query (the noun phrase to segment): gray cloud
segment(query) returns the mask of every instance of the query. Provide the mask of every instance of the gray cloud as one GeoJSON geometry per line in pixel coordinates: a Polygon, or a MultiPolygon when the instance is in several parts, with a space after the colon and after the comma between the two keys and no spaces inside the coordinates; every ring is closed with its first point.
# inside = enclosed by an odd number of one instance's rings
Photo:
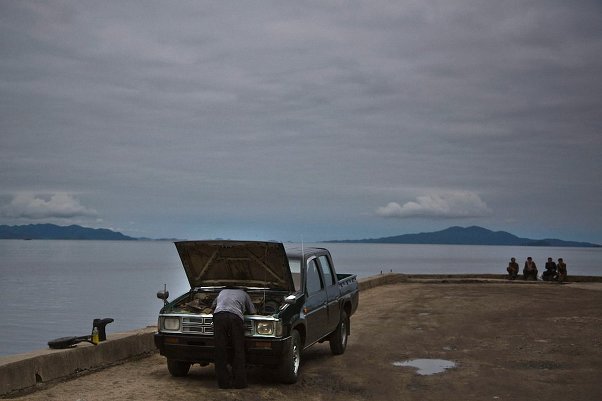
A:
{"type": "Polygon", "coordinates": [[[83,209],[97,212],[76,217],[93,225],[98,220],[131,234],[148,236],[223,237],[255,232],[276,239],[297,238],[301,228],[307,240],[375,236],[444,228],[428,202],[445,204],[452,200],[436,197],[462,190],[487,200],[488,213],[475,202],[458,200],[454,210],[474,210],[455,215],[458,224],[479,224],[531,237],[558,236],[602,242],[601,136],[602,5],[594,1],[571,2],[552,0],[478,2],[471,0],[421,2],[372,0],[346,7],[337,2],[299,3],[266,2],[202,3],[56,1],[48,3],[29,1],[0,3],[0,192],[3,224],[26,221],[27,213],[17,213],[10,201],[19,194],[72,194],[83,209]],[[411,202],[416,204],[412,219],[381,219],[373,210],[394,200],[403,214],[410,214],[411,202]]]}
{"type": "Polygon", "coordinates": [[[485,202],[476,193],[461,191],[420,196],[414,201],[407,202],[402,205],[396,202],[390,202],[385,206],[380,207],[376,210],[376,214],[383,217],[394,217],[398,218],[417,217],[453,218],[468,217],[480,217],[490,215],[491,211],[485,202]]]}
{"type": "Polygon", "coordinates": [[[73,195],[65,193],[57,193],[48,195],[26,194],[19,194],[15,196],[9,204],[0,208],[0,215],[11,218],[39,219],[60,218],[71,218],[85,216],[96,216],[97,212],[92,209],[84,207],[73,195]]]}
{"type": "Polygon", "coordinates": [[[407,202],[402,205],[396,202],[390,202],[385,206],[377,208],[376,212],[379,216],[400,218],[417,217],[454,218],[471,217],[478,217],[490,215],[491,211],[484,201],[480,198],[478,194],[464,191],[458,191],[446,193],[420,196],[414,201],[407,202]]]}

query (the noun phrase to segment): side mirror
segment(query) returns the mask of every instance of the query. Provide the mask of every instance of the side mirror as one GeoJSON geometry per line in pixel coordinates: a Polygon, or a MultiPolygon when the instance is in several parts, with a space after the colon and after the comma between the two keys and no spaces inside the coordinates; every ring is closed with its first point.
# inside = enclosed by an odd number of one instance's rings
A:
{"type": "Polygon", "coordinates": [[[167,300],[169,296],[169,291],[166,290],[166,284],[164,284],[164,289],[161,291],[157,292],[156,296],[158,297],[156,298],[163,300],[166,305],[168,303],[167,300]]]}
{"type": "Polygon", "coordinates": [[[286,297],[285,296],[284,301],[285,303],[291,305],[295,304],[297,297],[294,295],[290,295],[286,297]]]}

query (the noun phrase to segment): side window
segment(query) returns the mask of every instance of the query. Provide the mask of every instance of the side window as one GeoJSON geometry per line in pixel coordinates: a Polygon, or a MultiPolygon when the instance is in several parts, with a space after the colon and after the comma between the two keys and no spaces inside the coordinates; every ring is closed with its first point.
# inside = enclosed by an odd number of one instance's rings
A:
{"type": "Polygon", "coordinates": [[[307,275],[306,284],[307,294],[311,294],[321,290],[322,288],[322,283],[317,264],[315,258],[307,263],[307,275]]]}
{"type": "Polygon", "coordinates": [[[323,255],[319,257],[319,259],[320,263],[323,277],[324,277],[325,285],[328,286],[335,284],[335,279],[332,270],[332,268],[327,257],[328,256],[323,255]]]}

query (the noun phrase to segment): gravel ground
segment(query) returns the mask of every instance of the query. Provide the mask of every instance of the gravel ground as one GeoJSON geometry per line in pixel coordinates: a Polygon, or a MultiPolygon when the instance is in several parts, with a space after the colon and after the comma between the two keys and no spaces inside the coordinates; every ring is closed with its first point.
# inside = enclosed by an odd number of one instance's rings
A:
{"type": "Polygon", "coordinates": [[[303,354],[301,378],[296,385],[283,385],[276,382],[272,370],[249,368],[249,388],[242,390],[218,390],[212,366],[204,367],[194,366],[187,378],[172,378],[167,370],[164,358],[157,354],[40,389],[34,393],[15,398],[19,400],[95,401],[99,400],[336,400],[584,400],[602,400],[602,293],[600,284],[567,284],[501,282],[444,284],[406,283],[379,287],[361,292],[359,310],[351,319],[351,334],[346,352],[340,356],[332,356],[327,343],[315,345],[303,354]],[[455,364],[452,368],[427,375],[419,374],[414,367],[397,366],[414,359],[440,360],[455,364]]]}

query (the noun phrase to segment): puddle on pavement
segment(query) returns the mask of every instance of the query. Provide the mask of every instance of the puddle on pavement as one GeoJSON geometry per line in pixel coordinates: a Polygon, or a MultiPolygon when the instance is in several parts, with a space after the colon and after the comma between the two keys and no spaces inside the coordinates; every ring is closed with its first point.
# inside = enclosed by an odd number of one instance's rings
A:
{"type": "Polygon", "coordinates": [[[447,369],[455,368],[456,364],[452,361],[439,359],[414,359],[400,362],[393,362],[393,366],[404,367],[412,367],[417,369],[417,374],[422,375],[431,375],[443,372],[447,369]]]}

